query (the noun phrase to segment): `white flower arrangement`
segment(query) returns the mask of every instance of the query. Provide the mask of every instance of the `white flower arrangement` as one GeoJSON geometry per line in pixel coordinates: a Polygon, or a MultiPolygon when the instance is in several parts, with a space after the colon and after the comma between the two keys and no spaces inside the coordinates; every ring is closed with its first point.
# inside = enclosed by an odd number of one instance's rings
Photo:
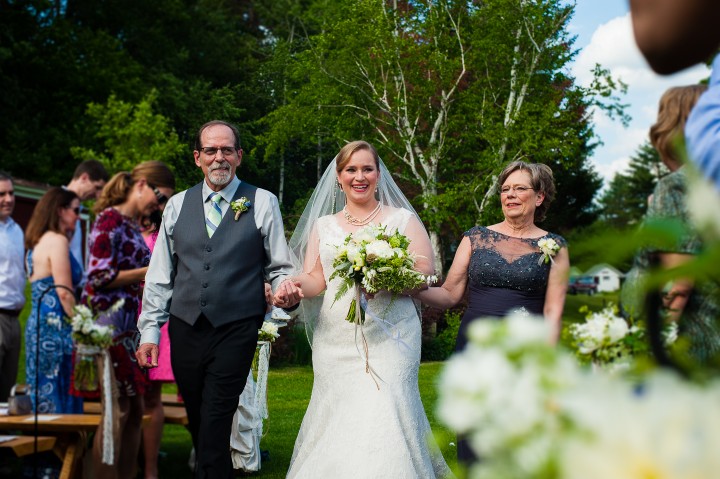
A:
{"type": "Polygon", "coordinates": [[[279,327],[276,323],[269,321],[264,321],[262,327],[258,331],[258,341],[266,341],[273,342],[280,336],[279,331],[279,327]]]}
{"type": "MultiPolygon", "coordinates": [[[[102,348],[108,347],[112,344],[113,336],[113,330],[112,326],[106,326],[97,324],[97,318],[87,306],[83,305],[78,305],[74,307],[74,314],[70,319],[70,323],[72,327],[72,338],[77,345],[96,346],[102,348]]],[[[109,310],[100,314],[100,316],[111,315],[120,310],[124,304],[124,300],[120,300],[113,305],[109,310]]]]}
{"type": "Polygon", "coordinates": [[[715,477],[720,469],[720,410],[717,406],[720,389],[718,381],[699,386],[664,371],[652,371],[638,384],[638,379],[608,374],[603,370],[592,372],[578,364],[570,353],[550,343],[551,329],[542,319],[513,315],[502,321],[475,321],[468,330],[469,341],[465,350],[448,360],[440,376],[438,410],[439,418],[457,432],[467,437],[471,447],[481,459],[469,472],[470,478],[592,479],[654,477],[672,478],[715,477]]]}
{"type": "Polygon", "coordinates": [[[103,354],[106,349],[113,344],[113,327],[108,325],[100,325],[96,323],[99,316],[108,316],[116,313],[124,306],[124,300],[119,300],[109,310],[102,312],[97,318],[86,305],[77,305],[73,308],[74,314],[69,320],[72,328],[71,336],[76,347],[76,358],[74,366],[73,379],[74,388],[79,391],[95,391],[99,388],[98,368],[96,358],[103,354]]]}
{"type": "Polygon", "coordinates": [[[542,255],[539,260],[538,264],[553,262],[553,258],[557,253],[560,249],[560,247],[555,240],[546,236],[547,237],[540,238],[537,243],[542,255]]]}
{"type": "MultiPolygon", "coordinates": [[[[582,362],[591,362],[596,365],[601,366],[611,365],[623,369],[627,367],[632,359],[639,355],[648,353],[649,349],[645,334],[645,329],[630,318],[626,319],[619,315],[617,306],[611,304],[599,312],[592,312],[585,306],[581,307],[581,312],[586,312],[586,322],[572,324],[567,328],[571,346],[582,362]]],[[[673,321],[663,331],[666,346],[670,345],[677,339],[677,325],[673,321]]]]}
{"type": "Polygon", "coordinates": [[[346,319],[346,321],[364,323],[364,309],[358,308],[357,301],[361,287],[371,294],[384,290],[397,294],[437,282],[437,277],[420,273],[414,269],[416,257],[408,248],[411,240],[397,231],[388,235],[385,226],[370,224],[346,237],[344,244],[339,247],[333,264],[334,270],[329,280],[339,277],[343,280],[334,300],[336,301],[346,294],[351,287],[355,287],[356,298],[352,300],[346,319]]]}

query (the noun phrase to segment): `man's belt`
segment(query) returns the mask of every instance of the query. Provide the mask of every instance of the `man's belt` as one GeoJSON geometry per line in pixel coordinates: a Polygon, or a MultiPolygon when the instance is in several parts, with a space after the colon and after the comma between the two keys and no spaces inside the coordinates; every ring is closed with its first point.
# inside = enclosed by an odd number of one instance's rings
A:
{"type": "Polygon", "coordinates": [[[0,314],[11,316],[19,316],[20,312],[21,314],[22,309],[16,310],[12,310],[8,309],[0,308],[0,314]]]}

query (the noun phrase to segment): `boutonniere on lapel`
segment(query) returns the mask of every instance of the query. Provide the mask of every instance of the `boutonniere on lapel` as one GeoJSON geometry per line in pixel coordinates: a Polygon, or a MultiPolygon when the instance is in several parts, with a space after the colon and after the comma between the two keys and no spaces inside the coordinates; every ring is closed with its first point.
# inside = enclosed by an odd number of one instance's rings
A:
{"type": "Polygon", "coordinates": [[[235,214],[234,218],[236,222],[242,213],[247,211],[252,205],[250,201],[244,196],[230,203],[231,207],[235,214]]]}
{"type": "Polygon", "coordinates": [[[546,263],[550,262],[554,262],[552,257],[556,255],[560,248],[560,247],[554,239],[546,237],[542,237],[537,243],[540,250],[542,254],[538,262],[538,264],[546,263]]]}

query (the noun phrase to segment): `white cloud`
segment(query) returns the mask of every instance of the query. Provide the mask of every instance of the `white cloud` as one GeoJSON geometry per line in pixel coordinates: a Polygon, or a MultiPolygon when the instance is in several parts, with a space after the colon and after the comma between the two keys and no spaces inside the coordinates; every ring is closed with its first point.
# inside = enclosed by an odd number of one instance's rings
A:
{"type": "Polygon", "coordinates": [[[627,129],[600,112],[594,115],[595,132],[605,144],[596,148],[592,160],[598,172],[608,181],[617,172],[626,167],[629,159],[646,138],[648,130],[656,118],[658,101],[665,90],[672,86],[694,84],[709,75],[709,69],[702,64],[671,76],[659,76],[650,69],[635,44],[631,25],[630,14],[628,13],[596,27],[589,44],[580,51],[572,67],[572,72],[579,84],[587,87],[592,79],[591,70],[597,62],[609,70],[614,78],[619,78],[628,85],[628,92],[621,102],[629,104],[627,111],[633,119],[627,129]]]}

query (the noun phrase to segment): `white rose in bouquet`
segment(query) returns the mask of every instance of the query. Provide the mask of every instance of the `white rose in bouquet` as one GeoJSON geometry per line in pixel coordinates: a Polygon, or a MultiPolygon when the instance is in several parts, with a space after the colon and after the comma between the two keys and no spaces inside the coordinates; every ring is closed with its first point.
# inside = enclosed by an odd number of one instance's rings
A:
{"type": "Polygon", "coordinates": [[[394,252],[387,241],[381,240],[376,240],[371,242],[366,245],[366,253],[368,262],[371,262],[379,258],[382,259],[388,259],[394,256],[394,252]]]}

